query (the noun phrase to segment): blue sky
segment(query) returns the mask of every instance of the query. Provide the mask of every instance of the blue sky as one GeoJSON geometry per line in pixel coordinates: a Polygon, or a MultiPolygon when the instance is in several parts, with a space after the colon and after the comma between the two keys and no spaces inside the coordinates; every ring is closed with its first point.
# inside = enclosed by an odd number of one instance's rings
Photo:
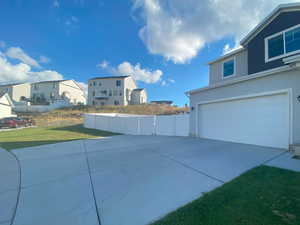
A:
{"type": "MultiPolygon", "coordinates": [[[[94,76],[109,75],[118,75],[130,71],[138,81],[139,86],[147,88],[149,100],[172,100],[179,106],[189,102],[184,92],[191,89],[202,87],[208,85],[208,71],[207,62],[222,55],[225,47],[237,47],[239,39],[244,35],[279,2],[271,0],[260,8],[250,9],[248,1],[240,0],[243,4],[229,13],[238,13],[245,12],[245,21],[224,20],[220,16],[224,7],[229,1],[221,0],[212,12],[211,1],[186,0],[183,8],[182,1],[176,0],[85,0],[0,0],[0,67],[5,68],[0,71],[0,82],[5,83],[9,82],[30,81],[61,78],[70,79],[85,83],[94,76]]],[[[255,4],[264,0],[255,0],[255,4]]]]}

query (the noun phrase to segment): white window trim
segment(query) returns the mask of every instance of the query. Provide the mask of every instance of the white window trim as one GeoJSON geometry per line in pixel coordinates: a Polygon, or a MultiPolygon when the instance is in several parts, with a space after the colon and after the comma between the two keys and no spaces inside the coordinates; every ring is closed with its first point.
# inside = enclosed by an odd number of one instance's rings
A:
{"type": "Polygon", "coordinates": [[[265,61],[266,63],[269,62],[286,57],[292,55],[299,53],[300,53],[300,50],[295,51],[288,53],[286,53],[285,35],[285,33],[286,33],[292,30],[300,27],[300,24],[299,24],[292,27],[277,33],[272,35],[265,38],[265,61]],[[269,49],[268,42],[270,39],[280,35],[283,35],[284,49],[284,54],[271,58],[269,58],[269,49]]]}
{"type": "Polygon", "coordinates": [[[230,78],[236,75],[236,56],[232,57],[222,62],[222,79],[225,79],[230,78]],[[224,76],[224,65],[227,61],[228,62],[233,60],[234,62],[234,70],[233,74],[228,76],[224,76]]]}

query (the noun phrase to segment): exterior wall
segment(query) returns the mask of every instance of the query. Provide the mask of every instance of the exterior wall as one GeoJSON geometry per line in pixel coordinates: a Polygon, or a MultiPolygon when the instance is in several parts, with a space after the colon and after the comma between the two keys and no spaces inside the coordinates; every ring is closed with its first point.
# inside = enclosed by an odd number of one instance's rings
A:
{"type": "Polygon", "coordinates": [[[34,98],[34,96],[40,96],[38,97],[44,96],[45,100],[48,102],[50,102],[56,99],[60,99],[59,90],[59,86],[58,82],[43,82],[41,83],[33,83],[31,86],[31,97],[34,98]],[[52,95],[52,99],[51,97],[52,95]]]}
{"type": "Polygon", "coordinates": [[[85,98],[83,90],[72,80],[68,80],[66,81],[60,82],[59,85],[58,95],[62,98],[67,97],[68,101],[72,104],[74,105],[79,104],[86,104],[86,98],[85,98]]]}
{"type": "Polygon", "coordinates": [[[137,105],[138,104],[143,104],[147,103],[147,94],[145,90],[135,90],[132,92],[131,99],[131,104],[137,105]]]}
{"type": "Polygon", "coordinates": [[[116,101],[121,105],[127,105],[130,103],[132,90],[137,88],[137,87],[134,81],[131,77],[124,78],[116,77],[117,78],[94,79],[90,80],[88,86],[88,105],[93,105],[94,102],[97,106],[104,105],[115,105],[116,101]],[[121,86],[116,86],[116,81],[118,80],[122,81],[121,82],[121,86]],[[100,92],[103,91],[107,91],[107,95],[100,92]],[[107,98],[105,99],[98,99],[100,98],[107,98]],[[110,92],[111,94],[113,96],[110,96],[110,92]],[[95,81],[95,86],[94,84],[95,81]]]}
{"type": "Polygon", "coordinates": [[[19,102],[21,99],[21,97],[24,97],[28,99],[31,97],[31,85],[28,83],[24,83],[26,84],[21,84],[13,86],[12,91],[12,95],[11,97],[14,102],[19,102]]]}
{"type": "Polygon", "coordinates": [[[10,104],[10,103],[5,96],[4,96],[0,98],[0,120],[1,118],[10,117],[12,114],[12,108],[10,104]]]}
{"type": "Polygon", "coordinates": [[[248,51],[248,68],[249,74],[252,74],[271,69],[282,66],[284,65],[281,59],[276,60],[269,62],[265,63],[265,38],[272,35],[294,26],[300,23],[300,11],[295,11],[293,12],[283,12],[258,34],[254,39],[250,41],[247,47],[248,51]]]}
{"type": "Polygon", "coordinates": [[[27,97],[25,98],[30,98],[31,94],[31,88],[29,83],[24,83],[26,84],[8,85],[4,86],[0,86],[0,95],[6,93],[9,95],[13,102],[19,102],[22,96],[27,97]]]}
{"type": "Polygon", "coordinates": [[[246,95],[257,94],[265,92],[276,91],[284,89],[292,88],[293,120],[293,142],[300,142],[300,103],[297,99],[297,96],[300,96],[300,70],[295,70],[289,72],[281,73],[259,78],[241,82],[222,87],[211,89],[193,94],[191,94],[190,98],[190,102],[191,106],[195,109],[191,111],[190,118],[190,135],[196,135],[196,110],[197,104],[204,101],[208,101],[221,99],[241,96],[246,95]]]}
{"type": "Polygon", "coordinates": [[[137,88],[137,86],[135,82],[132,77],[127,77],[125,80],[125,94],[126,92],[125,98],[126,96],[125,101],[125,105],[129,105],[131,102],[132,91],[137,88]]]}
{"type": "Polygon", "coordinates": [[[209,70],[210,71],[209,78],[209,84],[211,85],[222,82],[224,79],[226,80],[235,79],[235,78],[240,76],[244,76],[248,74],[248,53],[246,49],[234,55],[211,64],[209,70]],[[223,63],[230,59],[235,57],[235,66],[236,70],[235,72],[235,76],[230,77],[226,78],[223,78],[223,63]]]}

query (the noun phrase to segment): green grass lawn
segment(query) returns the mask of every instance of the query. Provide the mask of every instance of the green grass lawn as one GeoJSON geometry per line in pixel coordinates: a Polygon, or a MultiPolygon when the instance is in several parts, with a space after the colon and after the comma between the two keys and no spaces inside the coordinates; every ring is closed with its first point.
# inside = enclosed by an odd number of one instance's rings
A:
{"type": "Polygon", "coordinates": [[[152,225],[300,225],[300,173],[270,167],[262,166],[252,170],[234,180],[211,192],[207,193],[201,198],[170,214],[161,220],[152,225]]]}
{"type": "Polygon", "coordinates": [[[10,150],[20,148],[36,146],[41,145],[50,144],[75,140],[91,138],[111,136],[116,134],[108,132],[85,128],[81,125],[72,125],[74,126],[47,127],[29,128],[17,130],[8,131],[0,132],[0,147],[5,148],[3,149],[10,150]]]}

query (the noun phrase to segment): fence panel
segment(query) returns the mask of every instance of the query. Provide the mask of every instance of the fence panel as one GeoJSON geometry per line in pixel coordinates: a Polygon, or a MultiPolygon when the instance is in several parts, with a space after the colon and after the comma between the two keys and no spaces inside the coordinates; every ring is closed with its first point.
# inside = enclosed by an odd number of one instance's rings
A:
{"type": "Polygon", "coordinates": [[[156,119],[156,135],[171,136],[175,136],[176,134],[176,124],[175,119],[176,121],[176,116],[170,115],[172,116],[157,116],[156,119]]]}
{"type": "Polygon", "coordinates": [[[189,115],[176,115],[175,124],[176,124],[175,127],[176,127],[175,136],[189,136],[189,115]]]}
{"type": "Polygon", "coordinates": [[[92,129],[97,129],[95,125],[96,125],[95,120],[96,116],[92,114],[85,114],[84,117],[84,127],[92,129]]]}
{"type": "Polygon", "coordinates": [[[84,126],[88,128],[93,128],[113,132],[134,135],[153,135],[176,136],[188,136],[189,132],[189,115],[180,115],[158,116],[142,116],[136,115],[114,114],[85,114],[84,119],[84,126]]]}
{"type": "Polygon", "coordinates": [[[154,128],[155,122],[155,118],[154,116],[151,116],[147,117],[139,117],[140,125],[140,130],[139,134],[142,135],[155,135],[155,126],[154,128]]]}

